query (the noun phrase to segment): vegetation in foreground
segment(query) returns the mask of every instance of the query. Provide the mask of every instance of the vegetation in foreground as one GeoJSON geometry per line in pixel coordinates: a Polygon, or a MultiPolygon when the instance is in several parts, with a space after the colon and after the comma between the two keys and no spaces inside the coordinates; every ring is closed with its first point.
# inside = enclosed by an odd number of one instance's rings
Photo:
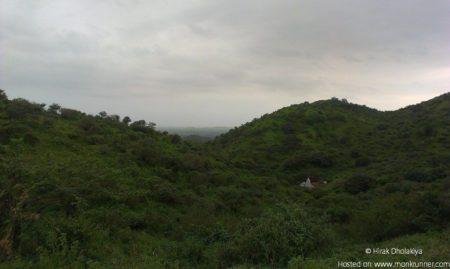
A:
{"type": "Polygon", "coordinates": [[[392,260],[392,257],[364,255],[365,247],[422,247],[425,254],[411,259],[431,261],[441,261],[449,258],[450,171],[450,93],[423,103],[392,112],[382,112],[336,99],[290,106],[234,129],[204,145],[188,143],[178,136],[155,131],[154,124],[102,112],[94,116],[54,104],[47,106],[20,99],[10,100],[0,91],[0,268],[335,268],[338,260],[392,260]],[[326,179],[328,184],[313,190],[299,188],[299,182],[312,175],[326,179]]]}

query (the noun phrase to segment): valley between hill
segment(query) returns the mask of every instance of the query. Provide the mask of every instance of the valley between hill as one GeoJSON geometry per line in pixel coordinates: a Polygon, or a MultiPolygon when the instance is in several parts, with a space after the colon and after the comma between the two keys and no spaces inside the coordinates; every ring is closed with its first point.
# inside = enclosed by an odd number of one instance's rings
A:
{"type": "Polygon", "coordinates": [[[142,120],[134,121],[104,112],[92,115],[57,105],[38,104],[22,99],[9,100],[4,92],[0,90],[0,268],[336,268],[339,261],[391,261],[395,260],[444,261],[450,257],[450,93],[445,94],[425,102],[394,111],[383,112],[335,98],[327,100],[288,106],[235,128],[204,144],[191,143],[178,136],[155,130],[155,125],[142,120]],[[423,255],[394,257],[368,255],[363,252],[367,247],[423,248],[423,255]],[[328,183],[313,189],[299,187],[307,177],[319,177],[328,183]]]}

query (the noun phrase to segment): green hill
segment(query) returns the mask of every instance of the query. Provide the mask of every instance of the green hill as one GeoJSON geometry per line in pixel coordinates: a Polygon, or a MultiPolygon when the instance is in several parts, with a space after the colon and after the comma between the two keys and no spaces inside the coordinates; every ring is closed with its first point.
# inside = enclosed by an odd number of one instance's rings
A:
{"type": "MultiPolygon", "coordinates": [[[[354,245],[373,244],[389,245],[394,240],[403,244],[413,238],[427,247],[447,239],[450,210],[450,162],[449,147],[450,94],[444,95],[423,103],[392,112],[382,112],[337,100],[331,100],[290,106],[235,129],[204,145],[192,144],[183,140],[178,136],[156,131],[154,124],[102,113],[94,116],[55,105],[47,106],[20,99],[9,100],[1,90],[0,95],[0,268],[209,268],[250,267],[335,268],[337,258],[350,256],[356,251],[354,245]],[[310,175],[320,176],[330,181],[326,186],[311,190],[300,188],[298,183],[310,175]]],[[[446,259],[450,248],[443,247],[437,251],[427,253],[422,259],[446,259]]]]}
{"type": "Polygon", "coordinates": [[[404,173],[422,169],[433,175],[449,172],[450,118],[450,94],[446,94],[428,101],[393,112],[382,112],[336,99],[311,103],[305,103],[284,108],[236,128],[216,139],[210,146],[221,153],[223,159],[237,167],[243,167],[262,174],[271,174],[292,175],[295,180],[303,179],[305,175],[317,175],[332,179],[344,176],[350,172],[365,172],[384,178],[402,176],[399,167],[404,173]],[[296,173],[300,178],[295,178],[296,173]]]}

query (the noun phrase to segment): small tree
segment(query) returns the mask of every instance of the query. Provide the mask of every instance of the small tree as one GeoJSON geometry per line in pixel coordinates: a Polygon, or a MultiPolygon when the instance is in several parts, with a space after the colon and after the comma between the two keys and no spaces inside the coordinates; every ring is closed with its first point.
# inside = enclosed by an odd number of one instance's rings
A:
{"type": "Polygon", "coordinates": [[[120,122],[120,116],[118,115],[109,115],[108,118],[109,119],[116,122],[120,122]]]}
{"type": "Polygon", "coordinates": [[[145,127],[146,125],[146,124],[145,120],[139,120],[134,122],[129,126],[136,127],[145,127]]]}
{"type": "Polygon", "coordinates": [[[52,104],[48,107],[47,111],[53,113],[58,113],[60,111],[61,107],[59,104],[54,103],[52,104]]]}
{"type": "Polygon", "coordinates": [[[130,117],[129,116],[125,116],[122,121],[124,124],[129,125],[130,122],[132,121],[130,117]]]}
{"type": "Polygon", "coordinates": [[[106,111],[103,111],[99,112],[98,116],[100,116],[102,118],[106,118],[108,115],[106,111]]]}
{"type": "Polygon", "coordinates": [[[8,99],[8,98],[5,92],[3,91],[5,90],[0,89],[0,101],[7,101],[8,99]]]}

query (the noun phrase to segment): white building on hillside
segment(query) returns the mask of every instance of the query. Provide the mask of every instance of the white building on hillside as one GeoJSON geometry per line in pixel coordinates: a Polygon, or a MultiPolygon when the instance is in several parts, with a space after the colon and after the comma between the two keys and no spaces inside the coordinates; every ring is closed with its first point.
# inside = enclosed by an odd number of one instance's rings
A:
{"type": "Polygon", "coordinates": [[[323,179],[312,177],[308,177],[305,182],[300,183],[300,187],[309,188],[316,188],[321,186],[322,185],[327,183],[328,182],[321,180],[323,179]]]}

